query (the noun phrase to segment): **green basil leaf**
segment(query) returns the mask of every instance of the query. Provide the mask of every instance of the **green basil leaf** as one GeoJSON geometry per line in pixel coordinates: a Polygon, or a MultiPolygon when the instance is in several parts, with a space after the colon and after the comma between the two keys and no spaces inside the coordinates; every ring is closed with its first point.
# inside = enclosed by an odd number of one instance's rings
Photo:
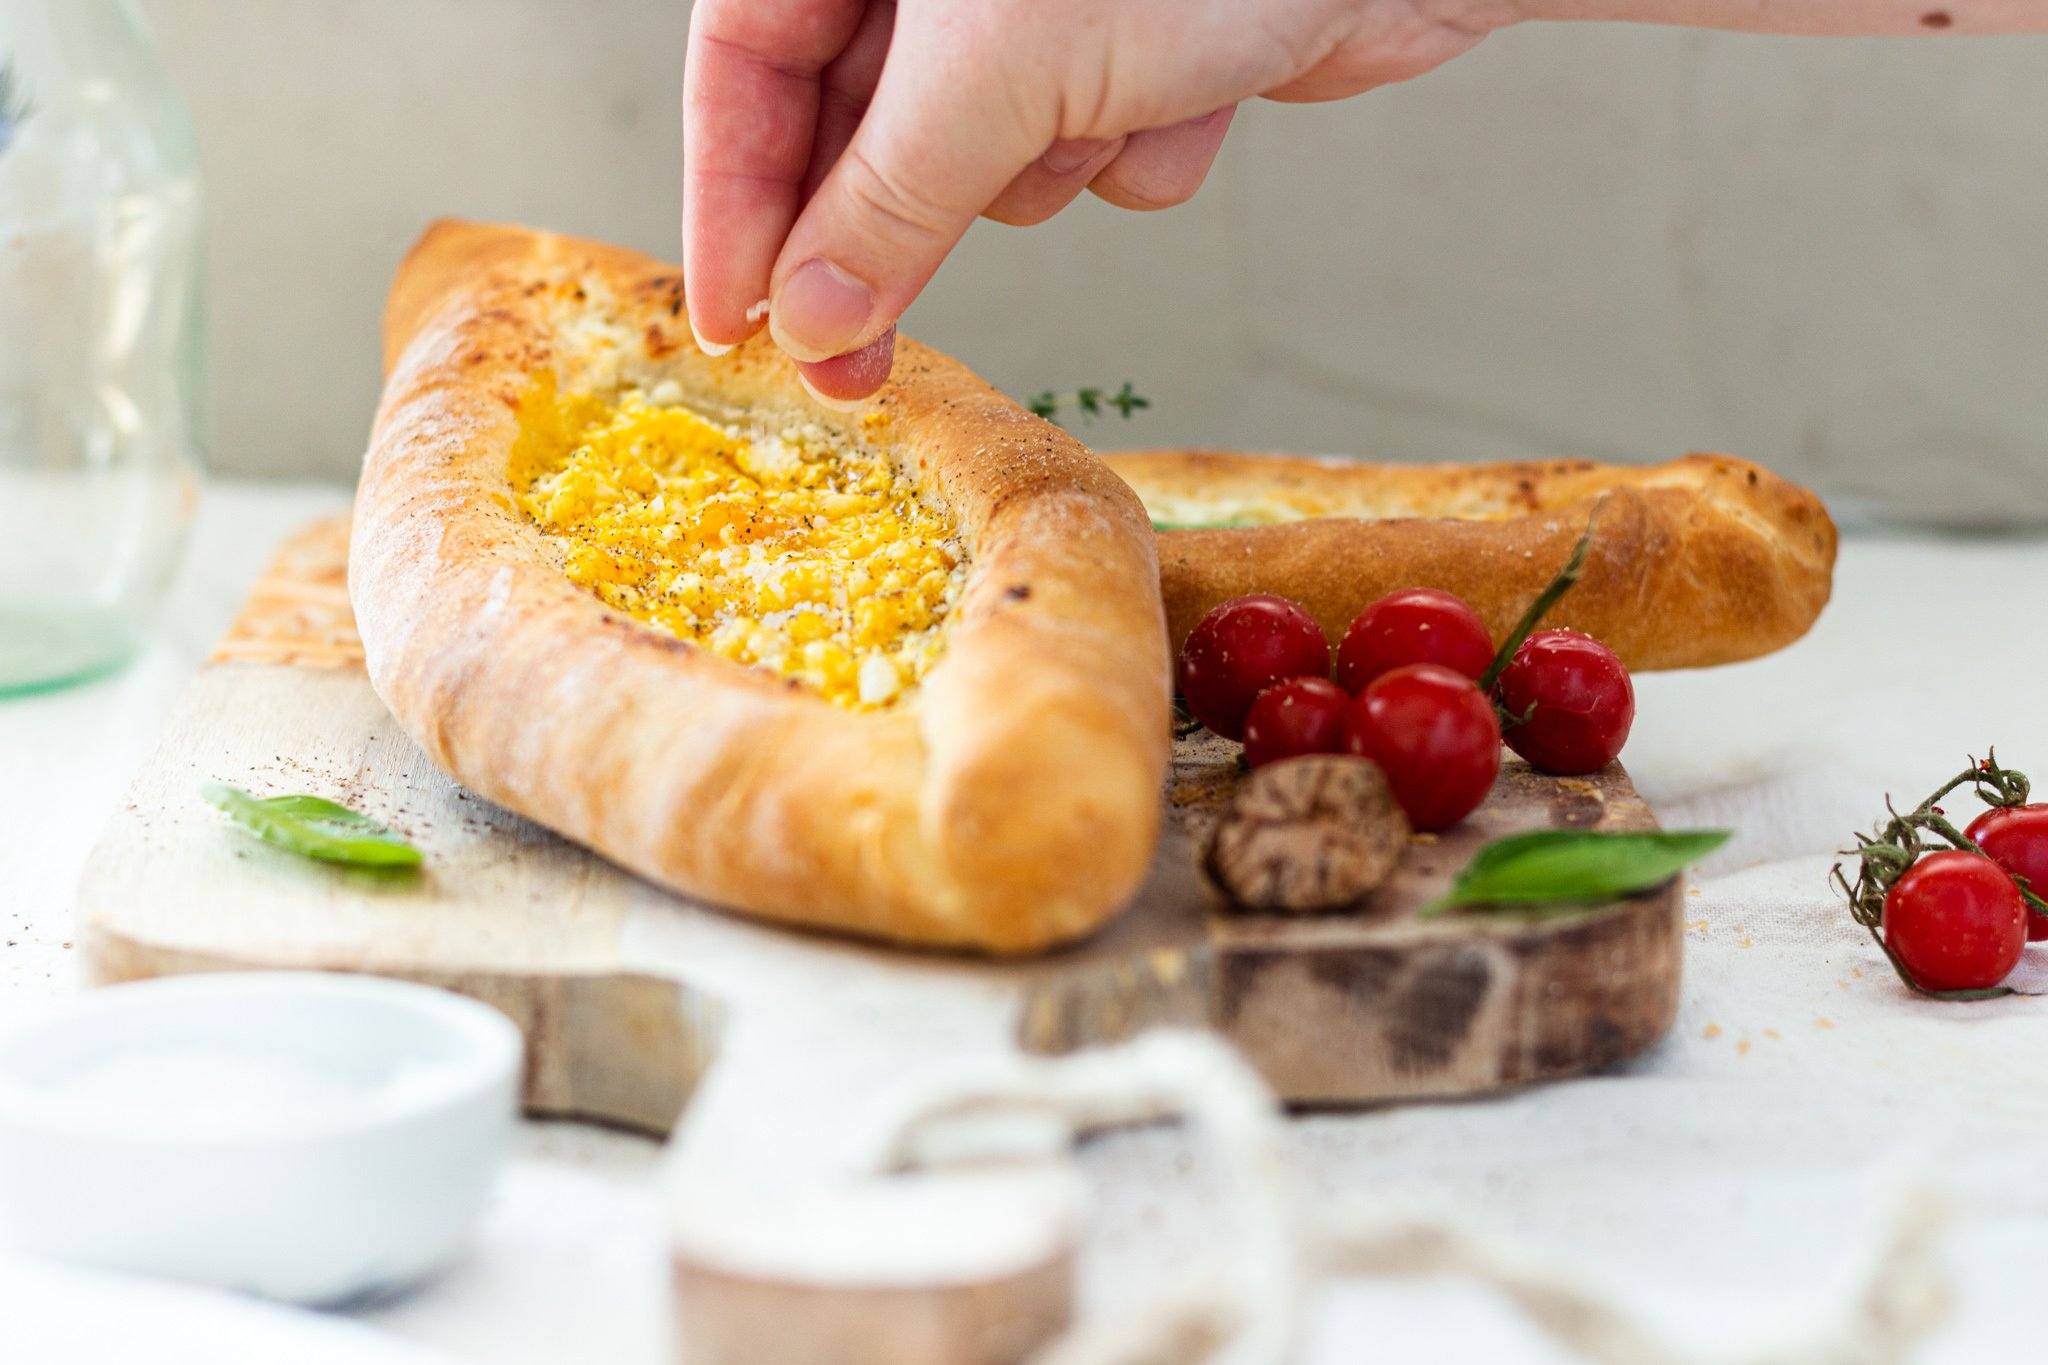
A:
{"type": "Polygon", "coordinates": [[[208,783],[201,788],[204,798],[247,830],[270,844],[311,859],[357,867],[394,869],[418,867],[423,860],[420,851],[384,825],[345,806],[317,796],[298,794],[262,798],[228,784],[208,783]]]}
{"type": "Polygon", "coordinates": [[[1425,908],[1425,914],[1463,905],[1545,905],[1596,902],[1634,894],[1661,884],[1727,841],[1732,830],[1614,832],[1549,830],[1502,838],[1482,848],[1443,896],[1425,908]]]}

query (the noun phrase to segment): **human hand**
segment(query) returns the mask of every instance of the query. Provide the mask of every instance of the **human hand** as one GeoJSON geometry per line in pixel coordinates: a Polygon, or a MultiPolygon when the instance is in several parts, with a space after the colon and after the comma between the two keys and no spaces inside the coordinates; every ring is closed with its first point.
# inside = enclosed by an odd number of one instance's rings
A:
{"type": "Polygon", "coordinates": [[[1044,222],[1086,189],[1123,208],[1157,209],[1187,201],[1207,174],[1238,102],[1255,96],[1299,102],[1340,99],[1429,71],[1516,17],[1509,0],[697,0],[685,72],[684,262],[691,327],[709,350],[737,344],[765,324],[820,396],[841,402],[869,395],[888,378],[896,321],[978,215],[1017,225],[1044,222]]]}

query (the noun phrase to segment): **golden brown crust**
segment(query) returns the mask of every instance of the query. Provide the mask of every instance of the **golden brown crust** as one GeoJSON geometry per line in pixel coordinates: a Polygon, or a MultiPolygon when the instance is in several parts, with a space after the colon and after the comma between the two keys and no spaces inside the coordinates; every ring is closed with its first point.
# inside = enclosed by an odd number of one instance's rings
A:
{"type": "Polygon", "coordinates": [[[363,653],[346,587],[346,560],[351,521],[344,515],[308,523],[285,541],[251,589],[239,613],[208,659],[209,663],[256,663],[305,668],[340,668],[362,664],[363,653]]]}
{"type": "Polygon", "coordinates": [[[357,501],[349,580],[374,686],[414,738],[464,784],[684,893],[784,921],[901,941],[1008,952],[1033,950],[1089,932],[1128,898],[1149,862],[1168,747],[1166,656],[1152,540],[1138,501],[1073,439],[1028,415],[946,356],[900,341],[893,380],[856,414],[829,411],[806,395],[791,365],[763,338],[716,359],[696,350],[681,312],[681,281],[657,262],[617,248],[518,228],[443,223],[430,230],[401,267],[386,323],[387,384],[357,501]],[[857,714],[617,614],[555,570],[540,531],[513,506],[505,476],[520,396],[537,372],[583,364],[570,324],[594,314],[616,324],[613,362],[635,376],[679,382],[686,399],[779,421],[806,423],[889,452],[953,518],[971,547],[971,575],[941,659],[918,692],[890,710],[857,714]]]}
{"type": "Polygon", "coordinates": [[[1174,646],[1218,602],[1249,592],[1275,592],[1301,602],[1335,639],[1359,610],[1384,593],[1406,586],[1431,586],[1457,593],[1477,608],[1497,637],[1506,632],[1565,559],[1597,506],[1598,526],[1584,576],[1546,622],[1579,628],[1605,641],[1633,669],[1666,669],[1726,663],[1768,653],[1804,635],[1829,598],[1837,535],[1825,508],[1814,494],[1751,463],[1723,455],[1697,454],[1654,467],[1620,467],[1572,461],[1486,465],[1402,466],[1204,451],[1157,451],[1108,455],[1107,462],[1151,505],[1233,507],[1252,501],[1285,504],[1310,518],[1248,527],[1162,531],[1159,535],[1163,592],[1174,646]]]}

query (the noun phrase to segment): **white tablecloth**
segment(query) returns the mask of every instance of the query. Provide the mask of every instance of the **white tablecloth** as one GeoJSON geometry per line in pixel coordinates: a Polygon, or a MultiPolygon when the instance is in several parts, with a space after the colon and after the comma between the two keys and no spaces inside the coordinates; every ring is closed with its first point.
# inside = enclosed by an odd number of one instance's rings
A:
{"type": "MultiPolygon", "coordinates": [[[[1834,604],[1811,639],[1775,658],[1713,672],[1642,677],[1630,767],[1668,825],[1733,825],[1739,832],[1692,887],[1684,1010],[1672,1038],[1625,1072],[1482,1101],[1302,1118],[1294,1127],[1303,1164],[1323,1199],[1453,1216],[1584,1270],[1677,1339],[1707,1348],[1747,1340],[1812,1304],[1872,1217],[1876,1173],[1903,1164],[1949,1194],[1957,1218],[1944,1244],[1958,1307],[1926,1358],[1960,1362],[1998,1351],[2021,1356],[2042,1336],[2035,1287],[2048,1260],[2048,1184],[2036,1176],[2048,1123],[2048,1001],[1940,1004],[1909,997],[1823,884],[1830,851],[1876,814],[1885,790],[1914,798],[1995,742],[2004,761],[2048,778],[2047,645],[2035,633],[2048,611],[2048,542],[1864,538],[1845,546],[1834,604]]],[[[229,484],[212,489],[159,642],[125,674],[85,688],[0,706],[0,1022],[71,986],[69,897],[84,855],[171,702],[278,538],[301,519],[343,505],[341,490],[229,484]]],[[[577,1126],[528,1124],[475,1254],[407,1299],[361,1315],[367,1322],[472,1361],[647,1363],[666,1358],[653,1144],[577,1126]]],[[[1228,1244],[1203,1156],[1166,1129],[1092,1143],[1085,1164],[1100,1188],[1083,1289],[1089,1307],[1129,1306],[1228,1244]]],[[[1339,1285],[1322,1296],[1307,1356],[1315,1361],[1563,1360],[1499,1300],[1469,1284],[1339,1285]]]]}

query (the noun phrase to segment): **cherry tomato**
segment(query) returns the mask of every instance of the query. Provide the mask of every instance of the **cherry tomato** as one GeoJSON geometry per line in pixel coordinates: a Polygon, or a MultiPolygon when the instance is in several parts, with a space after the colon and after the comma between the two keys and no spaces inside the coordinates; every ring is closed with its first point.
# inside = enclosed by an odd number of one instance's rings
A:
{"type": "Polygon", "coordinates": [[[1495,651],[1485,623],[1471,606],[1451,593],[1423,587],[1392,592],[1371,604],[1352,621],[1339,644],[1336,659],[1336,681],[1354,695],[1391,669],[1415,663],[1437,663],[1476,681],[1490,665],[1495,651]]]}
{"type": "MultiPolygon", "coordinates": [[[[2029,890],[2048,899],[2048,804],[2033,804],[2016,807],[1994,807],[1979,815],[1967,828],[1966,836],[2009,873],[2026,878],[2029,890]]],[[[2048,940],[2048,917],[2029,907],[2027,934],[2028,941],[2048,940]]]]}
{"type": "Polygon", "coordinates": [[[1519,648],[1498,681],[1497,694],[1510,719],[1504,735],[1507,745],[1541,771],[1564,775],[1582,775],[1597,771],[1621,753],[1636,713],[1630,674],[1615,654],[1598,641],[1577,631],[1553,629],[1534,632],[1519,648]]]}
{"type": "Polygon", "coordinates": [[[1229,600],[1212,609],[1190,633],[1179,658],[1178,684],[1189,711],[1213,732],[1233,740],[1242,738],[1244,718],[1258,693],[1274,682],[1302,676],[1327,677],[1330,667],[1330,649],[1320,627],[1300,606],[1274,595],[1251,595],[1229,600]]]}
{"type": "Polygon", "coordinates": [[[1495,780],[1501,763],[1501,733],[1493,705],[1468,678],[1441,665],[1416,663],[1380,675],[1353,701],[1346,716],[1346,746],[1351,753],[1372,759],[1384,770],[1393,793],[1414,828],[1425,831],[1440,830],[1459,822],[1485,799],[1495,780]]]}
{"type": "Polygon", "coordinates": [[[1244,726],[1244,756],[1249,767],[1256,768],[1287,757],[1344,752],[1345,716],[1352,698],[1332,681],[1318,677],[1302,677],[1272,684],[1258,694],[1247,714],[1244,726]]]}
{"type": "Polygon", "coordinates": [[[1925,854],[1894,883],[1886,895],[1882,923],[1885,942],[1918,985],[1930,991],[1986,989],[2000,984],[2019,961],[2026,943],[2026,908],[2012,877],[1990,859],[1961,849],[1925,854]]]}

